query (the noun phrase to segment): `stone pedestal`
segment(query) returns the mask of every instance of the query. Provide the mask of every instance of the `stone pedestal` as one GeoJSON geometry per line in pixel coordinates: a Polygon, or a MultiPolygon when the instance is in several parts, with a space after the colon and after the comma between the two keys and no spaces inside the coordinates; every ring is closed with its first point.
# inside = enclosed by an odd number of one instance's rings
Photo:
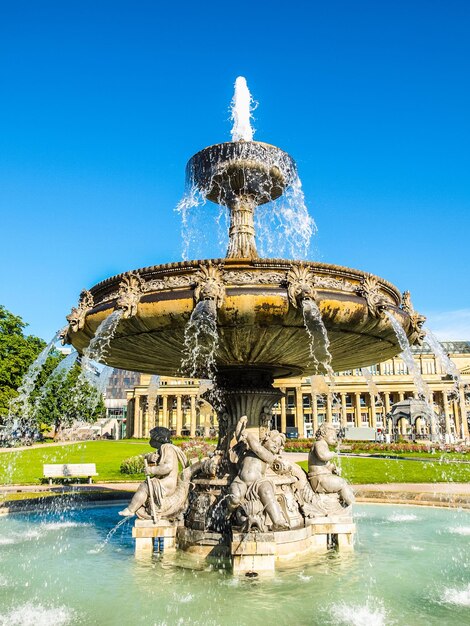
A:
{"type": "Polygon", "coordinates": [[[232,568],[234,575],[248,575],[253,574],[264,575],[274,573],[277,564],[294,559],[302,554],[321,552],[334,548],[343,551],[352,550],[355,526],[350,516],[307,519],[305,527],[283,531],[269,532],[265,533],[255,532],[242,533],[234,531],[231,543],[232,568]]]}
{"type": "Polygon", "coordinates": [[[276,550],[276,545],[274,533],[259,533],[255,532],[241,533],[233,532],[231,545],[232,565],[234,575],[246,575],[273,574],[275,570],[276,550]]]}
{"type": "Polygon", "coordinates": [[[175,550],[176,546],[176,534],[178,525],[165,520],[161,520],[156,524],[150,520],[141,520],[137,519],[135,523],[132,532],[135,542],[135,553],[136,557],[150,557],[154,551],[164,551],[175,550]]]}
{"type": "Polygon", "coordinates": [[[311,547],[318,551],[326,550],[334,547],[342,551],[347,550],[353,550],[353,540],[356,528],[350,516],[341,517],[339,516],[331,516],[333,517],[315,518],[306,521],[306,528],[309,528],[311,533],[311,547]]]}

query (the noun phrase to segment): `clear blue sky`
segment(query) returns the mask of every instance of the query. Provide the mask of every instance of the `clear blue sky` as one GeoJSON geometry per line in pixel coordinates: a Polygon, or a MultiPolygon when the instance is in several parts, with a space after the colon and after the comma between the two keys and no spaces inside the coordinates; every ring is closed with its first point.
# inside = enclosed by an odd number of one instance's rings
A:
{"type": "MultiPolygon", "coordinates": [[[[0,302],[30,323],[29,331],[48,339],[64,322],[81,289],[119,272],[181,258],[180,222],[173,210],[183,192],[185,161],[201,148],[230,138],[229,106],[235,77],[243,74],[258,104],[255,138],[273,143],[290,152],[297,162],[310,211],[320,229],[312,244],[311,258],[370,271],[394,282],[402,290],[410,288],[415,305],[448,337],[470,339],[469,245],[470,207],[470,3],[465,0],[241,2],[70,1],[3,2],[0,9],[0,302]]],[[[207,247],[207,257],[219,255],[215,243],[207,247]]]]}

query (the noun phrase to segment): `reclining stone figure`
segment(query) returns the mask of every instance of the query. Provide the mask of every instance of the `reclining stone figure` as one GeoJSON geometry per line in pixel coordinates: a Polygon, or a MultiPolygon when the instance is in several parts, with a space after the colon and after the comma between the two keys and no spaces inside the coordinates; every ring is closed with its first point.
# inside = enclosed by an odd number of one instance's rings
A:
{"type": "Polygon", "coordinates": [[[286,436],[275,430],[267,431],[261,441],[258,436],[245,430],[248,417],[244,416],[238,422],[235,433],[238,442],[235,447],[237,459],[237,475],[229,486],[228,509],[229,516],[236,511],[238,515],[244,522],[244,530],[248,531],[252,527],[256,527],[262,531],[267,530],[263,521],[265,512],[270,519],[272,530],[281,530],[288,529],[289,525],[276,498],[274,482],[266,475],[267,468],[273,466],[281,461],[280,456],[286,436]]]}

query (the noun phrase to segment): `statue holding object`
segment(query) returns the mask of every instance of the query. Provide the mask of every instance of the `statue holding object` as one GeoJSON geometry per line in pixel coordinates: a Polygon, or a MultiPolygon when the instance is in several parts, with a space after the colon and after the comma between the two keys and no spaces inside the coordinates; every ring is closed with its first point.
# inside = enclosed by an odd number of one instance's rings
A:
{"type": "Polygon", "coordinates": [[[313,491],[318,494],[331,494],[338,493],[344,507],[347,507],[354,503],[354,494],[348,482],[339,475],[340,473],[339,469],[331,460],[336,456],[335,452],[330,451],[329,446],[334,446],[337,442],[336,428],[329,424],[323,423],[316,432],[316,440],[310,451],[308,459],[308,477],[310,485],[313,491]]]}
{"type": "Polygon", "coordinates": [[[188,462],[186,456],[181,449],[171,443],[169,429],[162,427],[155,427],[150,432],[150,444],[157,452],[145,455],[145,466],[146,480],[140,485],[128,506],[118,513],[122,516],[132,516],[136,515],[141,519],[152,519],[156,524],[159,519],[175,519],[185,510],[190,483],[191,468],[187,468],[188,462]],[[179,464],[183,467],[183,471],[179,475],[179,464]]]}

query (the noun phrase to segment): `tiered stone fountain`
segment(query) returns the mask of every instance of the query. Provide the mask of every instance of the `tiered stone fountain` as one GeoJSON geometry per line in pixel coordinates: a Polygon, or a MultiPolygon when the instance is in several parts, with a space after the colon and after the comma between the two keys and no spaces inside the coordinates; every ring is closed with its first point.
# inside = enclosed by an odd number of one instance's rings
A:
{"type": "MultiPolygon", "coordinates": [[[[319,434],[309,457],[309,476],[282,456],[283,437],[269,429],[270,410],[282,393],[273,387],[274,379],[323,373],[320,365],[312,356],[302,308],[307,301],[318,307],[330,341],[331,365],[335,371],[364,367],[390,358],[401,351],[394,330],[384,310],[391,312],[412,343],[420,339],[423,318],[413,311],[408,298],[403,306],[400,292],[389,282],[361,271],[323,263],[258,258],[253,216],[257,206],[279,198],[297,175],[295,161],[279,148],[260,142],[240,140],[211,146],[196,154],[188,163],[187,177],[209,200],[228,207],[230,214],[229,243],[226,258],[172,263],[144,268],[109,278],[82,294],[78,307],[71,312],[67,338],[81,354],[89,344],[101,323],[118,308],[123,314],[107,350],[106,365],[147,373],[174,376],[180,374],[185,328],[196,305],[203,300],[210,303],[218,329],[216,386],[219,392],[219,444],[215,456],[183,470],[175,487],[155,498],[151,485],[143,494],[134,531],[138,552],[153,551],[155,537],[165,537],[166,545],[202,555],[232,558],[234,573],[273,571],[276,563],[312,549],[325,549],[329,546],[351,547],[354,530],[347,484],[340,478],[333,480],[334,488],[318,479],[318,467],[327,467],[328,443],[334,442],[327,427],[319,434]]],[[[157,469],[164,449],[171,458],[172,450],[162,433],[154,433],[157,469]]],[[[160,470],[153,469],[147,484],[163,476],[160,470]]]]}

